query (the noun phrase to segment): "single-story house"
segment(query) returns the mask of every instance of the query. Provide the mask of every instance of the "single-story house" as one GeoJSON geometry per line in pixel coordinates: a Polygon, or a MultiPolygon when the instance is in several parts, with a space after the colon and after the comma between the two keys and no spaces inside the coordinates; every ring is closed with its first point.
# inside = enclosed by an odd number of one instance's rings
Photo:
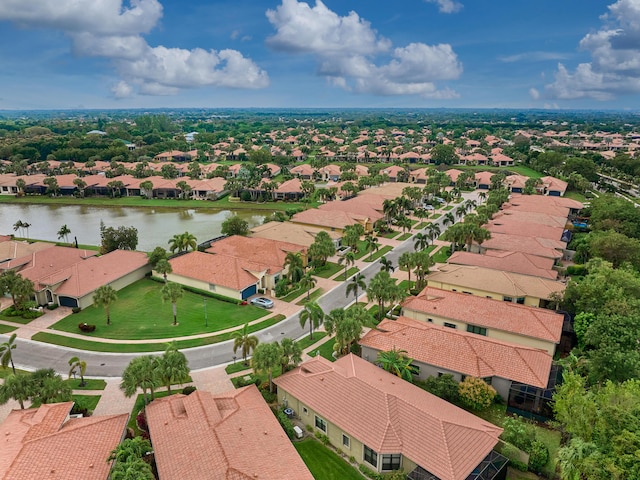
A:
{"type": "Polygon", "coordinates": [[[561,259],[564,255],[567,243],[558,240],[553,240],[546,238],[492,232],[492,237],[481,244],[472,244],[472,251],[483,254],[488,251],[498,251],[521,252],[546,258],[556,260],[561,259]]]}
{"type": "Polygon", "coordinates": [[[3,442],[0,451],[0,478],[26,480],[59,479],[107,480],[112,466],[107,460],[112,450],[116,448],[125,436],[129,415],[125,414],[79,418],[70,418],[73,401],[64,403],[44,404],[37,408],[22,410],[12,410],[2,424],[3,442]]]}
{"type": "Polygon", "coordinates": [[[301,164],[294,167],[290,169],[290,173],[298,177],[303,180],[312,180],[316,173],[316,169],[307,164],[301,164]]]}
{"type": "Polygon", "coordinates": [[[486,336],[498,340],[544,350],[553,356],[557,346],[561,340],[564,316],[552,310],[531,307],[458,292],[435,288],[428,286],[417,296],[406,299],[402,305],[402,315],[420,321],[486,336]]]}
{"type": "Polygon", "coordinates": [[[299,178],[295,178],[286,181],[279,185],[272,193],[274,200],[287,200],[298,201],[304,197],[304,193],[301,187],[302,182],[299,178]]]}
{"type": "Polygon", "coordinates": [[[156,399],[146,407],[146,416],[153,445],[159,480],[176,480],[214,478],[224,480],[258,479],[271,480],[314,480],[312,476],[256,387],[253,385],[219,394],[198,390],[187,396],[180,394],[156,399]]]}
{"type": "Polygon", "coordinates": [[[558,271],[553,269],[555,259],[538,256],[523,252],[515,252],[495,250],[487,250],[484,254],[480,254],[462,251],[456,251],[447,259],[447,263],[461,265],[476,266],[545,278],[552,280],[558,280],[558,271]]]}
{"type": "Polygon", "coordinates": [[[538,192],[544,195],[560,197],[564,195],[568,187],[568,183],[564,181],[551,176],[546,176],[539,179],[542,181],[542,185],[538,188],[538,192]]]}
{"type": "Polygon", "coordinates": [[[385,472],[403,469],[409,479],[465,480],[471,475],[494,470],[486,479],[505,479],[507,460],[493,451],[502,429],[483,420],[356,356],[350,354],[332,363],[318,355],[274,380],[278,388],[278,402],[292,409],[302,422],[328,438],[330,443],[374,471],[385,472]]]}
{"type": "Polygon", "coordinates": [[[273,240],[279,240],[285,238],[290,243],[307,247],[314,243],[316,235],[322,231],[326,232],[333,241],[336,248],[340,248],[342,235],[337,232],[327,231],[321,228],[302,225],[289,222],[280,222],[272,221],[251,229],[251,237],[256,238],[261,238],[273,240]]]}
{"type": "Polygon", "coordinates": [[[489,190],[491,186],[491,179],[495,174],[491,172],[482,171],[475,174],[475,188],[483,190],[489,190]]]}
{"type": "Polygon", "coordinates": [[[406,351],[407,356],[412,359],[417,378],[421,380],[450,373],[456,381],[462,381],[469,376],[483,379],[495,388],[497,392],[503,399],[507,399],[513,382],[517,382],[539,388],[547,388],[553,361],[552,355],[546,350],[523,346],[468,332],[416,320],[401,316],[396,320],[383,320],[376,328],[369,331],[359,342],[362,348],[362,358],[375,364],[378,352],[390,351],[394,348],[406,351]]]}
{"type": "Polygon", "coordinates": [[[338,232],[342,233],[347,226],[360,223],[365,229],[365,233],[369,233],[373,231],[373,221],[368,216],[341,211],[331,211],[316,209],[308,209],[293,216],[290,221],[294,223],[322,228],[329,231],[338,232]]]}

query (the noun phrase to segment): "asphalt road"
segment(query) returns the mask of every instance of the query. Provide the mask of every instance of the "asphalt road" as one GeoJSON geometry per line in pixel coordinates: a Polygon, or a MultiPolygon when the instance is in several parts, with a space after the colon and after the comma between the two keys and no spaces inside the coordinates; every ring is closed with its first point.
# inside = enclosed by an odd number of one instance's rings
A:
{"type": "MultiPolygon", "coordinates": [[[[69,372],[68,359],[75,354],[87,362],[87,371],[91,372],[91,376],[102,377],[119,377],[132,359],[143,354],[111,353],[93,352],[68,348],[29,340],[16,339],[17,347],[14,351],[16,367],[31,370],[39,368],[52,368],[63,375],[69,372]]],[[[183,350],[193,371],[233,362],[232,340],[220,343],[183,350]]],[[[261,342],[271,342],[286,337],[297,339],[307,333],[309,327],[302,329],[299,323],[299,315],[296,314],[275,325],[255,333],[261,342]]],[[[346,297],[346,282],[343,282],[320,298],[318,302],[325,312],[338,308],[344,308],[355,302],[352,296],[346,297]]],[[[384,256],[397,266],[398,258],[402,253],[413,250],[413,236],[384,256]]],[[[367,283],[381,268],[378,260],[365,267],[360,273],[364,275],[367,283]]],[[[465,199],[479,200],[475,192],[463,194],[465,199]]],[[[442,224],[443,216],[432,222],[439,224],[443,233],[445,229],[442,224]]],[[[8,335],[0,335],[0,343],[8,339],[8,335]]]]}

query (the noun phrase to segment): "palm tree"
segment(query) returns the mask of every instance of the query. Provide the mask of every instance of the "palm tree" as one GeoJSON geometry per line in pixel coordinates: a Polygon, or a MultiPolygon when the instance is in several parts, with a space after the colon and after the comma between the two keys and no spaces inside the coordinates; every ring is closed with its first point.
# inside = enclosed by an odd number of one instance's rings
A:
{"type": "Polygon", "coordinates": [[[307,291],[307,301],[310,301],[310,290],[316,285],[317,281],[312,275],[311,272],[308,272],[303,275],[298,284],[300,288],[307,291]]]}
{"type": "Polygon", "coordinates": [[[167,283],[167,278],[168,274],[172,273],[172,267],[168,260],[166,259],[161,259],[157,261],[154,270],[163,276],[165,284],[167,283]]]}
{"type": "Polygon", "coordinates": [[[19,404],[21,409],[25,408],[24,403],[31,398],[32,390],[31,376],[22,374],[18,375],[14,374],[10,374],[5,378],[4,383],[0,385],[0,406],[6,403],[11,399],[16,400],[19,404]]]}
{"type": "Polygon", "coordinates": [[[281,365],[283,354],[282,347],[276,342],[271,343],[263,343],[258,345],[254,351],[252,359],[252,365],[255,373],[264,372],[268,373],[270,389],[271,393],[273,390],[273,384],[272,380],[273,376],[273,370],[281,365]]]}
{"type": "Polygon", "coordinates": [[[345,295],[348,297],[352,291],[353,292],[357,303],[360,291],[364,291],[366,288],[365,277],[362,273],[358,273],[353,276],[347,286],[345,295]]]}
{"type": "Polygon", "coordinates": [[[183,353],[178,350],[176,342],[174,341],[167,346],[162,356],[155,359],[155,369],[159,382],[167,387],[168,394],[171,395],[171,385],[177,383],[182,384],[188,379],[190,371],[188,365],[188,361],[183,353]]]}
{"type": "Polygon", "coordinates": [[[428,246],[429,242],[429,238],[427,234],[422,234],[424,233],[420,232],[415,235],[414,240],[414,250],[416,251],[425,249],[428,246]]]}
{"type": "Polygon", "coordinates": [[[85,190],[87,186],[86,182],[80,178],[76,178],[73,180],[73,184],[78,188],[78,192],[80,197],[84,197],[85,195],[85,190]]]}
{"type": "Polygon", "coordinates": [[[285,267],[288,267],[287,271],[287,275],[290,281],[294,284],[300,281],[304,274],[303,259],[300,252],[295,252],[291,251],[286,254],[284,264],[285,267]]]}
{"type": "Polygon", "coordinates": [[[432,243],[433,244],[435,240],[436,239],[437,239],[441,233],[441,230],[439,225],[434,223],[429,223],[426,228],[427,232],[427,236],[432,243]]]}
{"type": "Polygon", "coordinates": [[[15,342],[17,335],[18,334],[14,333],[10,336],[9,340],[1,344],[0,345],[0,364],[5,370],[10,363],[14,376],[16,373],[15,366],[13,360],[13,350],[15,350],[17,346],[15,342]]]}
{"type": "Polygon", "coordinates": [[[64,238],[66,243],[68,243],[68,236],[71,232],[71,231],[66,224],[63,224],[57,233],[58,239],[60,240],[64,238]]]}
{"type": "Polygon", "coordinates": [[[414,253],[410,252],[405,252],[401,254],[398,260],[398,265],[402,268],[406,269],[408,274],[408,278],[409,290],[411,287],[411,282],[410,278],[411,276],[411,272],[416,266],[416,258],[414,253]]]}
{"type": "Polygon", "coordinates": [[[100,307],[100,306],[104,308],[107,320],[107,325],[111,325],[110,316],[110,305],[117,300],[117,294],[115,290],[109,285],[103,285],[98,288],[94,293],[93,299],[93,303],[96,307],[100,307]]]}
{"type": "Polygon", "coordinates": [[[155,371],[155,364],[154,357],[150,355],[145,355],[133,359],[125,369],[123,373],[120,388],[128,398],[136,394],[138,388],[142,388],[145,404],[149,403],[147,396],[147,390],[150,390],[151,400],[153,400],[155,395],[155,389],[158,385],[158,378],[155,371]]]}
{"type": "Polygon", "coordinates": [[[84,380],[84,373],[85,375],[87,365],[85,361],[81,360],[77,356],[73,356],[68,362],[70,368],[68,376],[70,380],[72,375],[75,375],[76,371],[79,373],[81,380],[79,386],[83,387],[87,384],[84,380]]]}
{"type": "Polygon", "coordinates": [[[163,301],[170,301],[172,305],[173,315],[173,324],[174,326],[178,325],[177,318],[177,302],[184,294],[183,290],[180,284],[172,282],[167,282],[162,288],[161,292],[163,301]]]}
{"type": "Polygon", "coordinates": [[[304,307],[304,308],[300,313],[300,324],[303,329],[308,321],[309,323],[310,335],[310,339],[313,340],[313,330],[318,328],[322,322],[325,316],[324,312],[320,306],[315,302],[307,302],[304,307]]]}
{"type": "Polygon", "coordinates": [[[456,208],[455,213],[456,217],[462,217],[467,213],[467,209],[465,204],[461,204],[463,205],[460,205],[456,208]]]}
{"type": "Polygon", "coordinates": [[[384,257],[381,257],[379,261],[381,265],[381,270],[386,272],[391,273],[395,271],[395,268],[392,261],[383,256],[384,257]]]}
{"type": "Polygon", "coordinates": [[[413,380],[413,376],[414,370],[411,364],[413,360],[407,356],[407,352],[403,350],[397,350],[395,347],[391,350],[378,352],[377,361],[383,369],[401,378],[410,382],[413,380]]]}
{"type": "Polygon", "coordinates": [[[242,330],[234,331],[231,335],[234,341],[233,348],[234,355],[240,347],[242,356],[245,365],[248,365],[247,358],[250,355],[251,351],[255,349],[259,342],[259,339],[255,335],[251,335],[249,331],[249,326],[246,322],[242,330]]]}
{"type": "Polygon", "coordinates": [[[443,217],[443,218],[442,222],[445,227],[448,225],[453,225],[455,222],[455,217],[453,213],[451,212],[447,212],[443,217]]]}
{"type": "Polygon", "coordinates": [[[299,343],[294,341],[289,338],[283,338],[280,343],[282,350],[282,357],[281,361],[282,369],[282,373],[285,373],[289,370],[290,366],[296,367],[302,360],[302,349],[299,343]]]}
{"type": "Polygon", "coordinates": [[[379,239],[372,235],[370,234],[365,237],[365,241],[366,249],[370,253],[369,257],[369,261],[371,261],[373,257],[373,253],[378,251],[380,246],[379,243],[379,239]]]}
{"type": "Polygon", "coordinates": [[[385,313],[385,304],[399,301],[404,297],[404,293],[401,289],[390,276],[388,272],[380,271],[372,278],[367,289],[367,295],[370,300],[377,301],[378,305],[378,320],[381,321],[385,313]]]}
{"type": "MultiPolygon", "coordinates": [[[[13,226],[14,231],[16,231],[16,232],[20,229],[24,229],[24,222],[21,221],[23,220],[18,220],[13,226]]],[[[24,236],[24,233],[23,234],[24,236]]]]}
{"type": "Polygon", "coordinates": [[[26,183],[24,179],[20,178],[19,177],[16,181],[16,186],[18,190],[19,195],[20,195],[24,194],[24,190],[26,186],[26,183]]]}
{"type": "Polygon", "coordinates": [[[339,265],[344,263],[345,267],[344,268],[344,279],[346,282],[347,278],[347,270],[349,265],[354,265],[356,260],[354,251],[350,251],[342,255],[338,260],[339,265]]]}

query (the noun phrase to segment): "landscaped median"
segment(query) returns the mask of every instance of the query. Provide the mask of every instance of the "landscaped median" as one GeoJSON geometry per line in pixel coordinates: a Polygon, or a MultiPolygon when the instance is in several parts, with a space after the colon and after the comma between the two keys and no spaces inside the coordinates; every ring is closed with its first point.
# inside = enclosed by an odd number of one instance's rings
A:
{"type": "MultiPolygon", "coordinates": [[[[40,332],[31,337],[32,340],[83,350],[118,353],[140,353],[164,351],[166,348],[166,343],[162,342],[144,343],[126,343],[126,341],[115,343],[109,343],[91,340],[82,339],[45,332],[40,332]]],[[[176,346],[180,349],[190,348],[223,342],[232,339],[233,332],[241,328],[220,334],[181,340],[176,340],[176,346]]],[[[248,327],[249,333],[253,333],[260,330],[267,328],[278,323],[286,318],[284,315],[280,314],[275,316],[254,324],[248,327]]],[[[171,340],[167,338],[167,343],[171,340]]]]}

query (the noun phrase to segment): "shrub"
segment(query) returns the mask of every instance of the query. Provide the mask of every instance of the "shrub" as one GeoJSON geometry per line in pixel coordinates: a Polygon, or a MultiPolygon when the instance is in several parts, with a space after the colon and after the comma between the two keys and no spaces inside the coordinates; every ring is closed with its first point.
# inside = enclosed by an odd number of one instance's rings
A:
{"type": "Polygon", "coordinates": [[[314,435],[319,440],[326,446],[329,445],[330,441],[328,436],[325,435],[319,431],[316,431],[314,435]]]}
{"type": "Polygon", "coordinates": [[[566,271],[567,275],[574,276],[583,276],[587,274],[586,266],[584,265],[571,265],[566,268],[566,271]]]}
{"type": "Polygon", "coordinates": [[[276,409],[271,409],[274,413],[280,424],[290,440],[294,440],[295,436],[294,428],[293,424],[286,414],[282,410],[276,409]]]}
{"type": "Polygon", "coordinates": [[[43,313],[39,311],[35,310],[27,310],[22,313],[22,318],[27,319],[34,319],[39,317],[43,315],[43,313]]]}
{"type": "Polygon", "coordinates": [[[81,310],[81,308],[79,307],[73,307],[72,309],[72,313],[75,314],[80,312],[81,310]]]}
{"type": "Polygon", "coordinates": [[[91,332],[95,331],[96,327],[95,325],[91,324],[84,323],[80,323],[78,326],[79,329],[83,332],[91,332]]]}
{"type": "Polygon", "coordinates": [[[458,388],[462,405],[469,409],[479,411],[487,408],[492,404],[496,394],[496,390],[481,379],[473,377],[467,377],[463,382],[459,383],[458,388]]]}
{"type": "Polygon", "coordinates": [[[439,377],[434,377],[432,376],[428,378],[423,382],[417,381],[416,385],[433,394],[451,403],[459,405],[460,403],[460,396],[458,383],[456,382],[451,374],[446,374],[439,377]]]}
{"type": "Polygon", "coordinates": [[[503,425],[504,432],[500,435],[503,440],[528,453],[535,438],[535,432],[532,425],[527,423],[520,417],[509,417],[505,418],[503,425]]]}
{"type": "Polygon", "coordinates": [[[46,308],[49,310],[54,310],[58,308],[59,306],[60,305],[49,303],[51,304],[48,304],[46,308]]]}
{"type": "Polygon", "coordinates": [[[276,283],[275,290],[276,297],[280,297],[285,296],[288,292],[289,290],[288,283],[285,279],[281,279],[276,283]]]}
{"type": "Polygon", "coordinates": [[[352,455],[350,456],[349,457],[349,462],[352,463],[356,463],[356,460],[354,456],[352,455]]]}
{"type": "Polygon", "coordinates": [[[528,467],[531,471],[535,472],[539,472],[545,467],[549,460],[549,451],[546,445],[542,442],[538,440],[534,440],[531,444],[529,452],[530,455],[528,467]]]}
{"type": "Polygon", "coordinates": [[[278,394],[270,392],[267,388],[266,390],[261,390],[261,393],[266,403],[271,404],[275,403],[277,400],[277,395],[278,394]]]}
{"type": "Polygon", "coordinates": [[[306,430],[310,432],[314,431],[313,430],[313,426],[308,424],[306,426],[306,430]]]}
{"type": "Polygon", "coordinates": [[[137,414],[136,419],[136,426],[137,424],[139,430],[143,432],[148,432],[148,426],[146,418],[145,410],[143,409],[137,414]]]}
{"type": "Polygon", "coordinates": [[[23,313],[22,312],[15,309],[14,306],[10,306],[3,311],[1,313],[6,316],[11,317],[15,316],[19,316],[23,313]]]}
{"type": "Polygon", "coordinates": [[[368,467],[363,464],[360,464],[359,467],[360,472],[364,474],[367,477],[373,480],[382,480],[382,475],[372,470],[368,467]]]}
{"type": "Polygon", "coordinates": [[[73,414],[83,414],[81,415],[86,416],[89,414],[89,410],[84,400],[80,399],[76,399],[72,408],[70,413],[73,414]]]}
{"type": "Polygon", "coordinates": [[[183,388],[182,393],[185,395],[189,395],[194,392],[196,391],[196,387],[192,385],[190,385],[183,388]]]}
{"type": "Polygon", "coordinates": [[[504,456],[509,459],[509,466],[517,470],[522,471],[528,471],[528,466],[519,460],[519,449],[513,445],[506,443],[503,447],[500,453],[504,456]]]}

